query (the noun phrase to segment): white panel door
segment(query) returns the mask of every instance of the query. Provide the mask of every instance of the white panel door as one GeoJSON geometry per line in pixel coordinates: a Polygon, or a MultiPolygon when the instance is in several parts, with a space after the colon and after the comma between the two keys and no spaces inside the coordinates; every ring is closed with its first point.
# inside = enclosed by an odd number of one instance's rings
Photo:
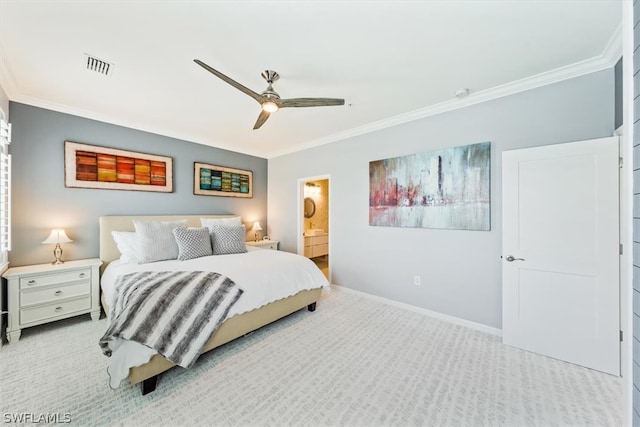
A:
{"type": "Polygon", "coordinates": [[[614,137],[503,152],[503,343],[615,375],[620,373],[619,350],[619,263],[618,138],[614,137]]]}

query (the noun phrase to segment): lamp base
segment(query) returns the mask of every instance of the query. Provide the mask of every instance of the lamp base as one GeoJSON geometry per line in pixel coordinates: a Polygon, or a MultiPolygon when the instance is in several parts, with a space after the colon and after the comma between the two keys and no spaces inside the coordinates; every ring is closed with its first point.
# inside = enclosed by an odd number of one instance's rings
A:
{"type": "Polygon", "coordinates": [[[62,249],[59,243],[57,243],[56,246],[53,251],[55,257],[55,261],[52,262],[53,265],[57,265],[62,264],[65,262],[61,259],[62,255],[62,249]]]}

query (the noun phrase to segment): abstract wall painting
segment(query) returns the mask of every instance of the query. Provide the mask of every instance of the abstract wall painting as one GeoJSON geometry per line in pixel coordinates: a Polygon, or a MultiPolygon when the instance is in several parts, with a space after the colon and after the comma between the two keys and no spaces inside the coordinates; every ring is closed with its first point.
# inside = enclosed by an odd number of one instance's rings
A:
{"type": "Polygon", "coordinates": [[[102,189],[164,192],[173,192],[173,159],[169,157],[78,143],[65,140],[65,187],[102,189]]]}
{"type": "Polygon", "coordinates": [[[208,164],[195,162],[194,165],[194,194],[199,195],[206,195],[232,197],[249,198],[253,198],[253,175],[252,171],[243,170],[208,164]]]}
{"type": "Polygon", "coordinates": [[[479,143],[369,162],[370,183],[369,202],[369,224],[373,226],[431,228],[488,231],[491,226],[490,215],[490,142],[479,143]]]}

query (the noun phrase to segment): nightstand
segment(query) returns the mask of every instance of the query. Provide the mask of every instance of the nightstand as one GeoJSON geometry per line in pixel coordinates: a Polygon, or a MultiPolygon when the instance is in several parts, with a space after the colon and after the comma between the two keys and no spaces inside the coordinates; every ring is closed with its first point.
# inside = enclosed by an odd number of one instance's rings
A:
{"type": "Polygon", "coordinates": [[[98,320],[100,316],[99,293],[99,274],[98,269],[102,262],[99,258],[82,260],[66,261],[63,265],[43,264],[10,268],[1,276],[7,279],[8,313],[7,338],[10,343],[19,341],[22,329],[33,326],[83,314],[90,313],[93,320],[98,320]]]}
{"type": "Polygon", "coordinates": [[[263,249],[279,250],[278,249],[278,245],[279,241],[271,240],[261,240],[257,241],[250,241],[246,242],[246,245],[249,246],[257,247],[263,249]]]}

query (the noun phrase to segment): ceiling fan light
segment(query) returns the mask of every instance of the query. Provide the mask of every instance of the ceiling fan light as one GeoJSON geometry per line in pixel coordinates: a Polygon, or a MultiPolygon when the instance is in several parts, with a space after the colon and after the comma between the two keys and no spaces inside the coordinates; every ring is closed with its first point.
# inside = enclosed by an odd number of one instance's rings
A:
{"type": "Polygon", "coordinates": [[[261,104],[262,108],[265,112],[272,113],[278,111],[279,109],[278,105],[275,102],[271,101],[267,101],[261,104]]]}

